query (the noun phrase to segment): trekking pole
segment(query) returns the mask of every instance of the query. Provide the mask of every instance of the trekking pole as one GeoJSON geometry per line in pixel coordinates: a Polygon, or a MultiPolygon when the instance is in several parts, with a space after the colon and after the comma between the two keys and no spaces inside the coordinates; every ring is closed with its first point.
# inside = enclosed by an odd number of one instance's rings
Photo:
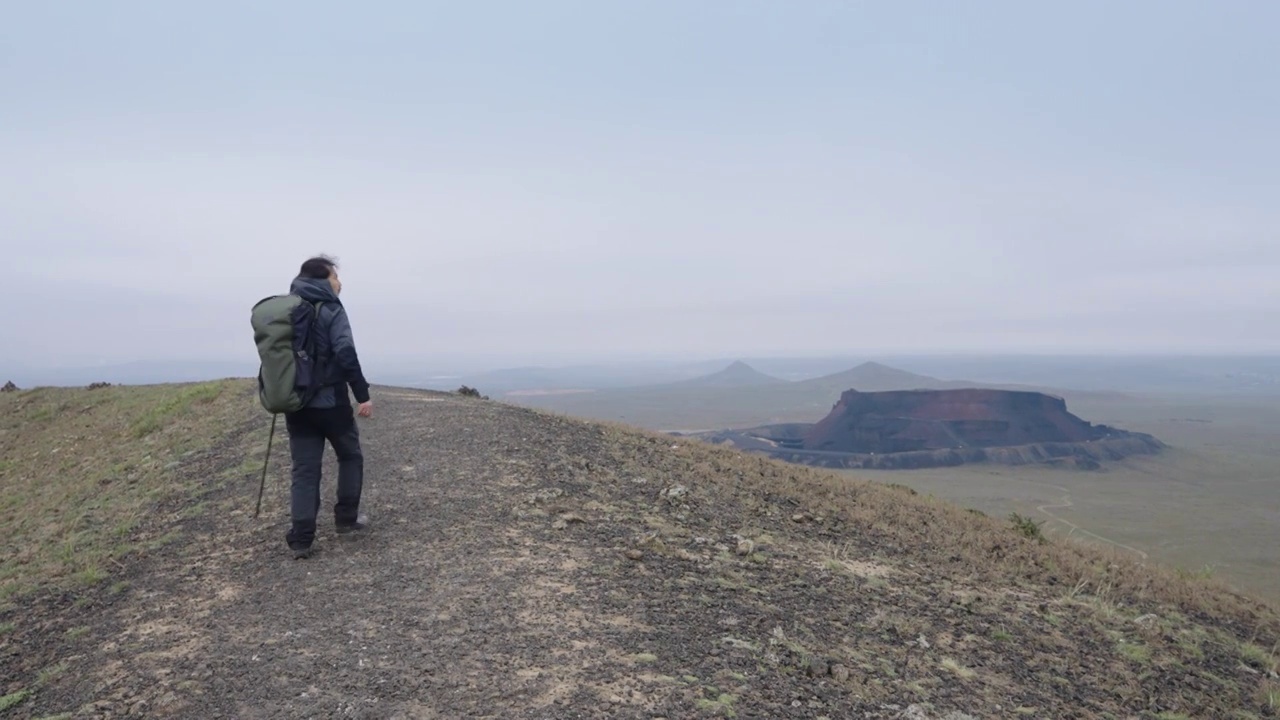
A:
{"type": "Polygon", "coordinates": [[[254,515],[254,519],[259,516],[271,450],[275,427],[276,427],[277,414],[273,413],[271,426],[269,434],[267,447],[257,500],[257,504],[254,515]]]}

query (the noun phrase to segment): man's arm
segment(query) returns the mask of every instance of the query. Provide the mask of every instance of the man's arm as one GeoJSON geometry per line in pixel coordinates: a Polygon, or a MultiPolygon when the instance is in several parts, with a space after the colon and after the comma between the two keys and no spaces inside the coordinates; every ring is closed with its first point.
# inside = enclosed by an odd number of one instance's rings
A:
{"type": "Polygon", "coordinates": [[[369,384],[364,377],[354,342],[349,320],[344,308],[338,307],[330,328],[331,348],[338,367],[341,372],[341,380],[349,385],[358,403],[363,404],[370,401],[369,384]]]}

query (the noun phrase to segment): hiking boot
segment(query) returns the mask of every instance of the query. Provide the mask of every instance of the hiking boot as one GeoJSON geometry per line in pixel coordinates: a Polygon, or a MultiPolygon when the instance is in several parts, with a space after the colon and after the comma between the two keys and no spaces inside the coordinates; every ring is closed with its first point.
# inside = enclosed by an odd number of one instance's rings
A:
{"type": "Polygon", "coordinates": [[[294,560],[307,559],[313,555],[313,549],[310,545],[306,547],[297,547],[291,548],[294,560]]]}
{"type": "Polygon", "coordinates": [[[343,535],[364,532],[368,527],[367,517],[362,515],[358,517],[354,523],[346,524],[338,524],[335,529],[337,534],[343,535]]]}

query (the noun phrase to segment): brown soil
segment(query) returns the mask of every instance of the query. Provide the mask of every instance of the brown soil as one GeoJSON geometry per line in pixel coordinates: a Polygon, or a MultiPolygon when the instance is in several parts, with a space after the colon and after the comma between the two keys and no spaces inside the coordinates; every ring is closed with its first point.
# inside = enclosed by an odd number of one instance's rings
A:
{"type": "MultiPolygon", "coordinates": [[[[930,499],[680,439],[554,417],[482,400],[378,388],[375,419],[362,421],[367,467],[365,506],[374,527],[365,537],[339,539],[324,525],[315,558],[294,562],[282,542],[287,523],[287,443],[278,442],[262,519],[251,518],[258,478],[248,473],[229,486],[205,483],[208,511],[182,521],[157,513],[152,523],[177,523],[179,542],[122,564],[109,581],[90,590],[31,598],[0,613],[0,696],[29,692],[0,717],[383,718],[1051,718],[1274,717],[1280,691],[1274,676],[1280,628],[1274,611],[1204,581],[1179,579],[1101,551],[1037,542],[998,522],[930,499]]],[[[188,479],[211,478],[243,464],[245,444],[265,439],[266,421],[256,419],[175,470],[188,479]]],[[[334,466],[326,467],[322,518],[330,517],[334,466]]]]}

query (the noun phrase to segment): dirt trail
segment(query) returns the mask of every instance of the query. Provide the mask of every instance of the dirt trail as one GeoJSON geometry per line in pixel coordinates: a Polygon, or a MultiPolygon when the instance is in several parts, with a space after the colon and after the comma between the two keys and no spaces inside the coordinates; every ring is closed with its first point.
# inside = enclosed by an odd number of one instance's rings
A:
{"type": "MultiPolygon", "coordinates": [[[[366,510],[374,527],[365,537],[338,539],[332,532],[331,507],[336,467],[327,459],[318,553],[308,561],[293,561],[281,541],[287,525],[287,465],[270,476],[263,518],[254,523],[244,510],[217,523],[204,543],[210,551],[190,566],[156,572],[145,580],[142,601],[116,618],[119,635],[101,649],[105,677],[92,679],[103,717],[126,710],[147,715],[244,718],[343,717],[375,718],[548,717],[526,709],[575,694],[571,679],[582,667],[564,667],[560,655],[573,647],[580,589],[554,580],[556,568],[573,569],[577,552],[570,543],[532,548],[528,525],[513,521],[509,510],[537,484],[521,457],[555,431],[547,425],[496,423],[479,403],[401,393],[379,395],[376,418],[360,422],[366,453],[366,510]]],[[[575,660],[604,663],[610,648],[582,648],[575,660]]],[[[619,634],[636,621],[618,616],[619,634]]],[[[240,507],[251,511],[251,497],[243,496],[240,507]]]]}
{"type": "Polygon", "coordinates": [[[1071,528],[1068,537],[1075,533],[1079,533],[1133,553],[1145,560],[1149,558],[1149,553],[1088,530],[1071,521],[1065,519],[1049,511],[1059,509],[1067,509],[1074,506],[1070,490],[1060,486],[1030,481],[1021,481],[1027,484],[1040,487],[1046,487],[1064,493],[1061,499],[1056,503],[1037,505],[1036,510],[1052,520],[1071,528]]]}

